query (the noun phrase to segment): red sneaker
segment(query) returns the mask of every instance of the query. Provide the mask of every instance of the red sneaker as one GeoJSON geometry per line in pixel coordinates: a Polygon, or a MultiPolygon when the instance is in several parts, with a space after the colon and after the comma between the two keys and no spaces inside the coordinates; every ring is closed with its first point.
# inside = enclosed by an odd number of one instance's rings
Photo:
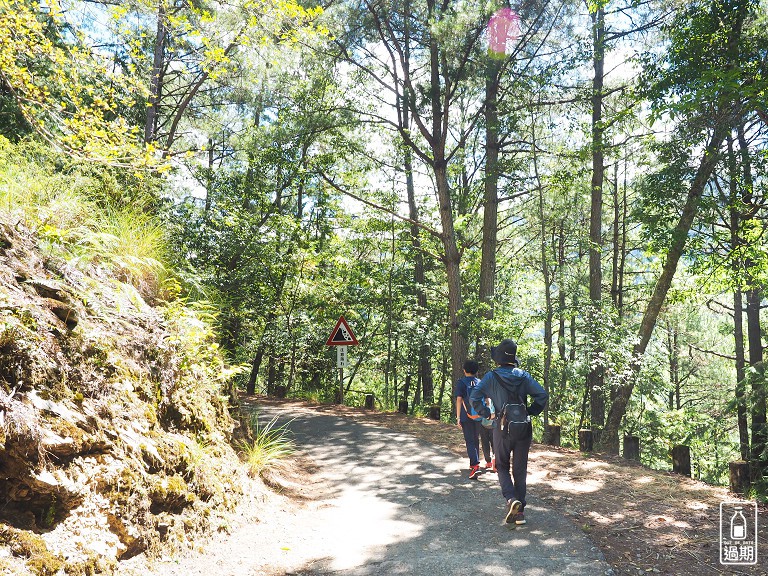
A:
{"type": "Polygon", "coordinates": [[[469,480],[470,479],[476,479],[480,473],[480,467],[479,465],[475,465],[470,468],[469,480]]]}

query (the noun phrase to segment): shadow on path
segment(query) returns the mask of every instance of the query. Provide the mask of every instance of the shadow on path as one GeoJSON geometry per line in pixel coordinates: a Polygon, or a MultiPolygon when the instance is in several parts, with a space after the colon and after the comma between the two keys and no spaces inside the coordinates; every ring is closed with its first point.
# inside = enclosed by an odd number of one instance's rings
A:
{"type": "Polygon", "coordinates": [[[467,479],[466,459],[460,459],[443,449],[386,428],[368,425],[302,408],[287,413],[278,407],[261,405],[257,408],[260,421],[265,423],[275,416],[292,431],[297,445],[318,467],[315,475],[326,502],[313,513],[319,514],[316,537],[324,539],[323,554],[291,574],[325,574],[372,575],[391,574],[432,575],[500,574],[513,572],[524,576],[563,575],[599,575],[612,573],[600,552],[582,532],[567,519],[543,505],[529,486],[529,504],[526,509],[527,526],[516,528],[503,524],[504,504],[495,474],[489,473],[474,481],[467,479]]]}

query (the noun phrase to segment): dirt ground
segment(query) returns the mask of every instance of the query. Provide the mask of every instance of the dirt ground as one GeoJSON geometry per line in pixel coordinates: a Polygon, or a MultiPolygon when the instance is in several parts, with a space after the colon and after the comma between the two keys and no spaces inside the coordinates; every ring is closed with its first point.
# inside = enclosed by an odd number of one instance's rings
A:
{"type": "MultiPolygon", "coordinates": [[[[601,550],[617,576],[635,576],[643,574],[692,575],[702,576],[728,574],[765,575],[768,571],[768,509],[760,505],[758,527],[758,563],[753,566],[722,566],[719,561],[719,506],[721,502],[741,500],[722,487],[716,487],[671,473],[654,471],[618,457],[592,454],[534,443],[529,462],[529,498],[539,498],[568,517],[585,531],[601,550]]],[[[466,458],[461,431],[456,425],[402,415],[334,405],[314,405],[313,409],[404,432],[454,452],[458,458],[466,458]]],[[[243,397],[244,405],[253,409],[259,404],[289,404],[295,401],[258,397],[243,397]]],[[[292,479],[298,484],[311,481],[310,477],[292,479]]]]}

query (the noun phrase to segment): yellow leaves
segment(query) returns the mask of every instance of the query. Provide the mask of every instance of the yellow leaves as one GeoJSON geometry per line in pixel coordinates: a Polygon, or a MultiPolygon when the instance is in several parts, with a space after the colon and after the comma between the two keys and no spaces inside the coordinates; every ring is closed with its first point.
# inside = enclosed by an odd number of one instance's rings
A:
{"type": "MultiPolygon", "coordinates": [[[[46,0],[47,13],[40,12],[40,5],[23,0],[0,0],[0,82],[8,88],[22,114],[43,139],[66,152],[108,163],[158,167],[162,154],[151,148],[143,148],[138,130],[118,115],[121,108],[132,108],[149,98],[149,78],[137,76],[152,63],[154,26],[146,26],[158,13],[157,1],[148,0],[109,6],[110,30],[116,40],[124,42],[120,52],[128,55],[127,69],[115,71],[114,63],[103,60],[98,49],[91,49],[77,23],[67,22],[59,0],[46,0]]],[[[167,35],[187,50],[185,57],[169,63],[182,84],[204,71],[210,81],[220,81],[222,76],[231,73],[238,64],[237,52],[251,50],[251,46],[273,46],[282,42],[291,44],[313,36],[329,36],[329,30],[314,23],[323,9],[303,7],[293,0],[241,0],[232,4],[200,7],[185,4],[183,9],[175,9],[169,0],[163,13],[167,35]]]]}
{"type": "Polygon", "coordinates": [[[139,90],[127,76],[110,74],[110,68],[99,57],[82,44],[83,35],[69,25],[65,33],[62,28],[61,9],[57,0],[48,0],[49,13],[38,13],[38,5],[16,0],[0,0],[0,76],[14,97],[22,114],[39,135],[50,144],[71,154],[111,164],[135,165],[141,156],[136,139],[136,132],[123,118],[113,118],[118,102],[125,102],[125,97],[117,94],[135,95],[139,90]],[[61,35],[55,43],[52,38],[58,30],[61,35]]]}

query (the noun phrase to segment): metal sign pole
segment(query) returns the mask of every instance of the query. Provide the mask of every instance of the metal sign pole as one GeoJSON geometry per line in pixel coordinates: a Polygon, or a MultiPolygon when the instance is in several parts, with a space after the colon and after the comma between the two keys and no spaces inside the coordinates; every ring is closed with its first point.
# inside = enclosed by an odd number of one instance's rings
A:
{"type": "Polygon", "coordinates": [[[347,363],[347,346],[337,346],[337,366],[339,369],[339,403],[342,404],[344,403],[344,368],[347,363]]]}

